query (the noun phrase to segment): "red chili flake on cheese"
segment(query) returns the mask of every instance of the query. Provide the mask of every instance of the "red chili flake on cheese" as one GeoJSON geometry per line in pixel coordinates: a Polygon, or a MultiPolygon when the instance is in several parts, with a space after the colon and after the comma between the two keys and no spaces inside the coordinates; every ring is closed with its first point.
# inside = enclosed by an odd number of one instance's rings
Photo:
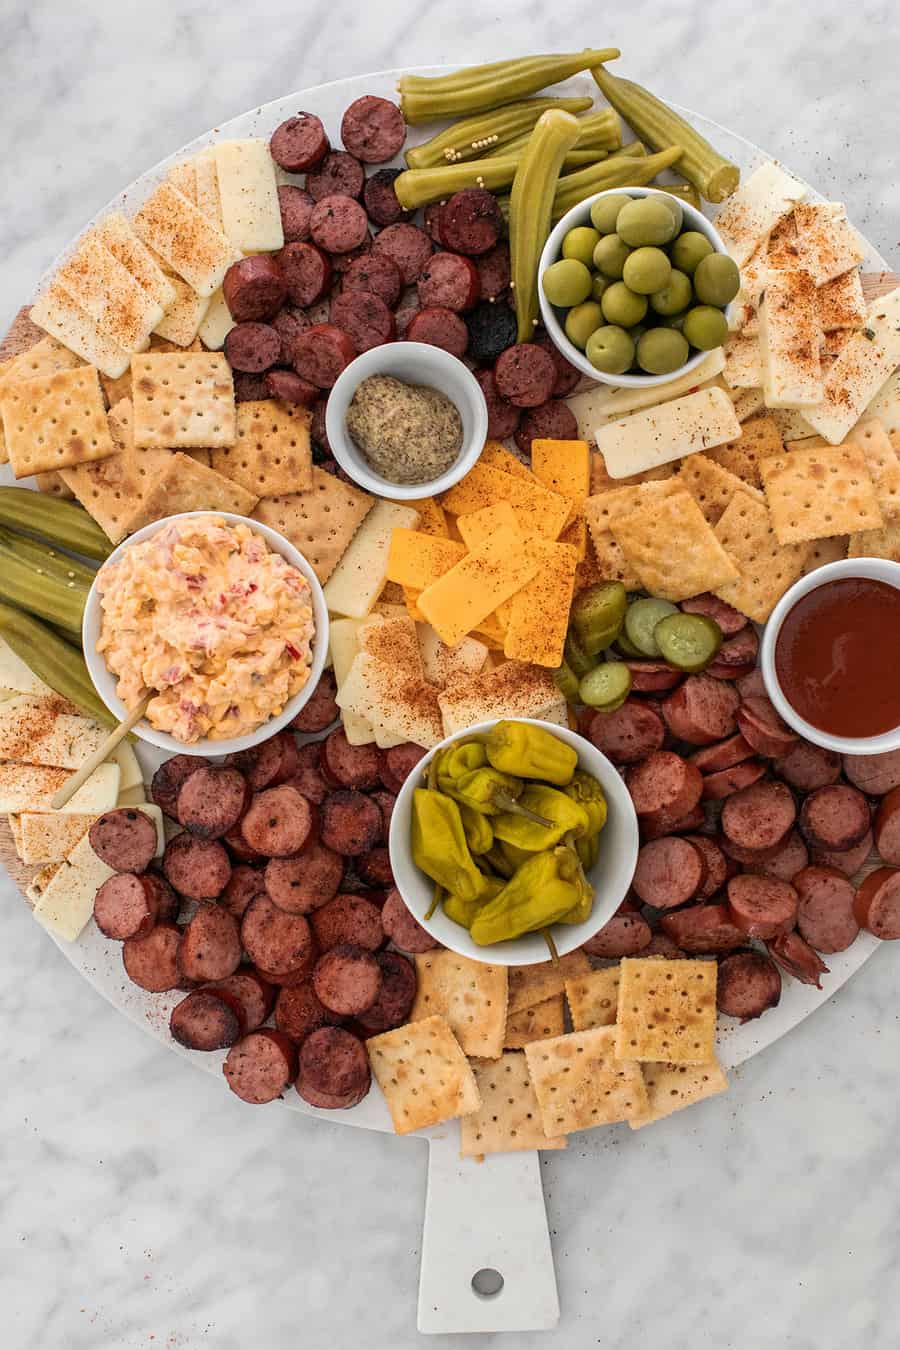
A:
{"type": "Polygon", "coordinates": [[[293,659],[297,660],[300,659],[301,654],[299,650],[290,643],[289,642],[284,645],[286,649],[293,659]]]}

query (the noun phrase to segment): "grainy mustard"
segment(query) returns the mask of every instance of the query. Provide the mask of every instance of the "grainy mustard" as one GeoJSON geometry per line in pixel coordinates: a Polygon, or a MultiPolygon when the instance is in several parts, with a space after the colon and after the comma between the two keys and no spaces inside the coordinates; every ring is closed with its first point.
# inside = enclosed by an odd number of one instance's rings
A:
{"type": "Polygon", "coordinates": [[[456,406],[444,393],[431,387],[410,384],[391,376],[375,375],[363,380],[356,390],[347,412],[347,430],[373,470],[389,481],[401,484],[423,483],[440,475],[452,466],[462,446],[462,422],[456,406]]]}

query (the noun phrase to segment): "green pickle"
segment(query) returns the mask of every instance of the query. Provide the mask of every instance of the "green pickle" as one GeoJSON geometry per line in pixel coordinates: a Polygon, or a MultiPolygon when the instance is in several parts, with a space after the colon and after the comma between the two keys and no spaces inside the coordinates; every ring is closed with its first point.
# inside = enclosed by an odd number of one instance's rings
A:
{"type": "Polygon", "coordinates": [[[601,50],[586,49],[576,53],[550,54],[510,59],[463,68],[450,74],[432,77],[405,74],[397,81],[401,108],[407,123],[414,124],[440,118],[487,111],[516,101],[619,55],[618,48],[601,50]]]}
{"type": "Polygon", "coordinates": [[[535,126],[516,168],[510,196],[509,229],[512,280],[517,324],[517,339],[520,343],[532,340],[538,321],[538,263],[551,226],[551,217],[563,159],[578,137],[578,122],[572,115],[557,110],[542,113],[535,126]]]}
{"type": "MultiPolygon", "coordinates": [[[[584,112],[591,107],[592,99],[586,98],[533,98],[510,104],[496,110],[456,122],[424,143],[407,149],[404,156],[408,167],[417,169],[433,167],[496,155],[503,152],[507,145],[517,147],[525,140],[542,112],[555,108],[575,114],[584,112]]],[[[614,120],[618,125],[618,118],[612,109],[607,109],[614,120]]]]}
{"type": "MultiPolygon", "coordinates": [[[[588,658],[597,655],[611,645],[619,637],[626,614],[627,598],[624,586],[619,581],[604,581],[594,583],[581,591],[573,603],[569,619],[579,645],[588,658]]],[[[588,661],[585,668],[579,669],[573,665],[572,670],[581,677],[587,674],[593,664],[588,661]]]]}
{"type": "Polygon", "coordinates": [[[697,673],[703,670],[715,659],[723,640],[722,631],[714,621],[702,615],[677,612],[661,620],[654,630],[654,636],[664,661],[688,673],[697,673]]]}
{"type": "Polygon", "coordinates": [[[628,607],[624,621],[626,635],[638,649],[643,657],[658,659],[660,651],[654,635],[656,625],[668,615],[678,612],[675,605],[662,599],[648,597],[633,601],[628,607]]]}
{"type": "Polygon", "coordinates": [[[581,640],[570,619],[570,626],[564,644],[564,660],[578,679],[593,668],[594,661],[583,645],[581,640]]]}
{"type": "Polygon", "coordinates": [[[565,659],[564,659],[559,668],[553,672],[554,682],[568,703],[574,703],[577,699],[579,684],[579,680],[565,659]]]}
{"type": "Polygon", "coordinates": [[[601,663],[581,679],[579,690],[581,701],[588,706],[604,711],[612,711],[623,703],[630,692],[632,679],[630,670],[624,662],[608,661],[601,663]]]}

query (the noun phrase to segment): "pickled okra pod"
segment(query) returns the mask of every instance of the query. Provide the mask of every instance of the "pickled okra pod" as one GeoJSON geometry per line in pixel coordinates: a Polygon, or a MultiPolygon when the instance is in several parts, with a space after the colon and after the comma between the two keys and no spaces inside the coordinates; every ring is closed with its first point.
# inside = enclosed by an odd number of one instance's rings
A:
{"type": "Polygon", "coordinates": [[[109,539],[83,508],[70,502],[56,499],[29,489],[4,485],[0,490],[0,524],[44,538],[59,546],[101,562],[111,553],[113,546],[109,539]]]}
{"type": "Polygon", "coordinates": [[[11,606],[0,602],[0,636],[37,677],[57,693],[77,706],[94,719],[114,726],[118,719],[111,714],[96,694],[81,650],[57,635],[49,626],[11,606]]]}
{"type": "Polygon", "coordinates": [[[681,145],[674,145],[663,151],[641,158],[633,158],[615,155],[593,166],[567,175],[560,180],[553,201],[552,216],[554,221],[559,219],[571,208],[587,198],[609,188],[643,186],[651,182],[663,169],[671,167],[681,156],[681,145]]]}
{"type": "Polygon", "coordinates": [[[739,167],[724,157],[682,117],[640,85],[609,74],[600,63],[591,73],[603,94],[638,136],[658,151],[676,143],[683,147],[679,162],[679,172],[698,189],[704,199],[712,203],[721,202],[736,190],[740,177],[739,167]]]}
{"type": "Polygon", "coordinates": [[[568,113],[553,111],[541,115],[535,127],[515,174],[510,197],[509,231],[512,279],[517,323],[517,341],[526,342],[533,338],[538,316],[538,263],[551,226],[551,218],[561,165],[578,136],[578,121],[568,113]]]}
{"type": "Polygon", "coordinates": [[[635,158],[647,156],[648,152],[646,147],[643,142],[639,140],[635,140],[624,145],[617,149],[610,151],[610,158],[623,156],[635,158]]]}
{"type": "MultiPolygon", "coordinates": [[[[574,149],[570,154],[592,149],[610,151],[617,149],[621,144],[621,130],[618,116],[612,108],[605,108],[578,118],[579,134],[574,149]]],[[[491,158],[499,154],[508,154],[521,152],[527,144],[530,134],[530,130],[509,141],[499,148],[491,148],[484,152],[485,157],[491,158]]],[[[562,108],[563,111],[575,112],[574,108],[562,108]]]]}
{"type": "Polygon", "coordinates": [[[685,183],[660,183],[654,185],[660,190],[688,203],[699,210],[701,206],[701,197],[699,192],[693,184],[685,183]]]}
{"type": "Polygon", "coordinates": [[[483,188],[492,191],[509,186],[512,182],[520,159],[519,154],[432,168],[404,170],[394,181],[394,190],[401,206],[409,211],[431,203],[444,200],[458,191],[468,188],[483,188]]]}
{"type": "MultiPolygon", "coordinates": [[[[592,99],[585,98],[536,98],[510,104],[494,111],[459,121],[422,144],[408,149],[405,153],[406,164],[411,169],[430,168],[504,153],[504,145],[525,142],[539,116],[545,111],[556,108],[575,114],[591,107],[592,99]]],[[[618,121],[617,115],[609,108],[609,113],[618,121]]]]}
{"type": "Polygon", "coordinates": [[[415,124],[433,119],[485,112],[522,99],[562,80],[618,57],[621,53],[615,48],[588,49],[575,53],[537,55],[464,68],[451,74],[434,77],[403,75],[398,82],[401,109],[407,122],[415,124]]]}

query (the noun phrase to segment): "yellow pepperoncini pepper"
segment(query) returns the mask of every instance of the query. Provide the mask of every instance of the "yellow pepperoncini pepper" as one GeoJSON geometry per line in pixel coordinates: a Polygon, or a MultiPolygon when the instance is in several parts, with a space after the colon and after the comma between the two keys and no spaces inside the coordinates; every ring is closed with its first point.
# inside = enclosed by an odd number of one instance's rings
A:
{"type": "Polygon", "coordinates": [[[607,805],[603,791],[598,781],[591,775],[582,770],[576,770],[570,783],[563,788],[564,793],[583,806],[587,812],[589,819],[588,834],[597,834],[605,826],[607,814],[607,805]]]}
{"type": "Polygon", "coordinates": [[[441,793],[422,788],[414,790],[411,826],[411,854],[416,865],[440,886],[465,901],[476,900],[485,894],[485,878],[476,865],[469,850],[459,809],[456,803],[441,793]]]}
{"type": "Polygon", "coordinates": [[[472,938],[478,945],[484,946],[518,937],[525,933],[545,928],[561,920],[583,900],[579,861],[571,848],[563,847],[536,854],[520,867],[496,897],[480,908],[474,919],[470,930],[472,938]]]}
{"type": "Polygon", "coordinates": [[[599,857],[599,838],[597,834],[591,834],[575,840],[574,846],[583,869],[587,872],[594,867],[599,857]]]}
{"type": "Polygon", "coordinates": [[[570,851],[576,867],[576,871],[573,879],[579,893],[579,898],[577,904],[559,921],[566,924],[577,924],[586,921],[590,915],[593,904],[593,889],[585,876],[583,864],[578,849],[579,839],[574,846],[568,843],[562,846],[570,851]]]}
{"type": "Polygon", "coordinates": [[[537,726],[517,721],[504,720],[498,722],[489,733],[486,744],[487,759],[494,768],[521,778],[534,779],[560,786],[570,783],[576,768],[578,757],[575,749],[555,735],[537,726]]]}
{"type": "Polygon", "coordinates": [[[515,868],[506,855],[499,843],[495,841],[491,849],[479,857],[479,861],[487,864],[504,879],[508,879],[513,875],[515,868]]]}
{"type": "Polygon", "coordinates": [[[454,922],[469,930],[478,912],[491,900],[495,898],[506,885],[506,880],[502,878],[486,878],[486,891],[483,899],[466,902],[462,900],[457,896],[448,896],[444,899],[443,908],[446,915],[454,922]]]}
{"type": "Polygon", "coordinates": [[[475,810],[463,803],[459,803],[459,809],[467,843],[473,855],[483,855],[490,850],[494,842],[493,830],[488,817],[481,812],[475,810]]]}
{"type": "Polygon", "coordinates": [[[522,781],[487,766],[463,775],[459,778],[439,777],[438,784],[439,790],[458,802],[487,815],[495,815],[502,812],[517,815],[525,815],[545,825],[552,823],[541,817],[535,817],[530,809],[518,803],[523,791],[522,781]]]}
{"type": "Polygon", "coordinates": [[[579,837],[589,833],[589,816],[585,807],[559,790],[539,784],[531,784],[522,792],[519,802],[530,811],[547,821],[548,825],[540,825],[520,815],[502,814],[495,817],[493,823],[495,838],[531,852],[537,852],[554,846],[567,834],[579,837]]]}

